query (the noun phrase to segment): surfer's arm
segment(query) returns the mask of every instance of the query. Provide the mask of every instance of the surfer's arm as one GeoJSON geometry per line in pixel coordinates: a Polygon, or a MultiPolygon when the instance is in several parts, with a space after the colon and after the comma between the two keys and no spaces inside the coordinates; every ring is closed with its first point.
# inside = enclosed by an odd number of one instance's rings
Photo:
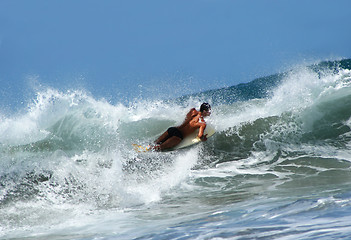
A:
{"type": "Polygon", "coordinates": [[[198,123],[199,127],[200,125],[199,130],[199,132],[197,137],[203,141],[206,141],[207,139],[206,135],[204,135],[204,131],[206,127],[206,123],[198,123]]]}
{"type": "Polygon", "coordinates": [[[183,123],[178,127],[181,128],[188,124],[198,113],[195,108],[192,108],[187,114],[185,119],[183,123]]]}

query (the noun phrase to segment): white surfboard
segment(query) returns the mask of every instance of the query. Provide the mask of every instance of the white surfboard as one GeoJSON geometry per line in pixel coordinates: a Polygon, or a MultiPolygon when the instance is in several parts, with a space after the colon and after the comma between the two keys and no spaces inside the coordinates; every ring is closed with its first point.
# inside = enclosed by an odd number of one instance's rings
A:
{"type": "MultiPolygon", "coordinates": [[[[178,145],[171,149],[172,150],[174,150],[184,148],[200,142],[202,141],[197,137],[198,133],[198,130],[197,130],[182,140],[178,145]]],[[[208,135],[206,137],[208,138],[212,136],[215,132],[215,130],[210,124],[206,124],[206,127],[204,131],[204,135],[208,135]]]]}
{"type": "MultiPolygon", "coordinates": [[[[168,149],[165,151],[170,151],[179,149],[191,146],[198,143],[202,141],[197,137],[198,133],[198,130],[197,130],[185,138],[176,146],[175,147],[168,150],[168,149]]],[[[150,146],[147,146],[147,147],[136,144],[132,144],[133,147],[136,152],[146,152],[150,151],[150,146]]],[[[209,124],[207,124],[205,129],[204,131],[204,135],[208,135],[206,137],[208,138],[215,134],[215,129],[209,124]]]]}

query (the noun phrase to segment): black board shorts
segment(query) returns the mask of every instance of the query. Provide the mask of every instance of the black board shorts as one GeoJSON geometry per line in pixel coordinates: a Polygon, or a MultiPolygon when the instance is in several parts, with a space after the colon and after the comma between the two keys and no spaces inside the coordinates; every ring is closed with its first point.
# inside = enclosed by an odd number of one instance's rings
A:
{"type": "Polygon", "coordinates": [[[167,129],[167,130],[169,137],[169,138],[175,136],[181,138],[183,141],[183,136],[181,132],[178,128],[174,127],[171,127],[167,129]]]}

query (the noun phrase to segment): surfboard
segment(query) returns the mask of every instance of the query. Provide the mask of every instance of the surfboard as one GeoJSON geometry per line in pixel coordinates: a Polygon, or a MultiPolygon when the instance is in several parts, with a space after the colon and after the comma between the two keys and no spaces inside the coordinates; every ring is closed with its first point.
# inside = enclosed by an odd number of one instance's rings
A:
{"type": "MultiPolygon", "coordinates": [[[[198,131],[196,131],[194,132],[185,138],[176,146],[168,150],[171,151],[184,148],[185,148],[198,143],[202,140],[197,137],[198,133],[198,131]]],[[[208,123],[204,131],[204,135],[208,135],[206,137],[208,138],[214,135],[215,134],[215,130],[214,127],[209,124],[208,123]]],[[[133,147],[136,152],[146,152],[150,151],[150,146],[147,146],[147,147],[136,144],[132,144],[133,147]]]]}

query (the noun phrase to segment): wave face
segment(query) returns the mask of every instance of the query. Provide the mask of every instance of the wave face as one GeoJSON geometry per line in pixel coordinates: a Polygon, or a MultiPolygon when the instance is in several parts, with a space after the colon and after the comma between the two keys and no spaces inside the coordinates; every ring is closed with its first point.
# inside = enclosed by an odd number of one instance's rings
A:
{"type": "Polygon", "coordinates": [[[0,115],[0,238],[92,239],[98,237],[125,239],[140,238],[220,238],[263,238],[298,237],[307,239],[316,237],[337,238],[349,236],[351,227],[351,68],[351,60],[325,62],[306,67],[298,67],[288,72],[258,79],[249,83],[205,92],[170,100],[132,102],[128,105],[109,103],[102,99],[97,99],[82,91],[73,90],[65,92],[53,89],[39,92],[26,109],[11,116],[0,115]],[[213,114],[208,120],[218,132],[206,142],[180,151],[160,153],[137,153],[132,149],[131,143],[149,144],[170,126],[181,123],[190,107],[199,107],[203,100],[213,105],[213,114]]]}

